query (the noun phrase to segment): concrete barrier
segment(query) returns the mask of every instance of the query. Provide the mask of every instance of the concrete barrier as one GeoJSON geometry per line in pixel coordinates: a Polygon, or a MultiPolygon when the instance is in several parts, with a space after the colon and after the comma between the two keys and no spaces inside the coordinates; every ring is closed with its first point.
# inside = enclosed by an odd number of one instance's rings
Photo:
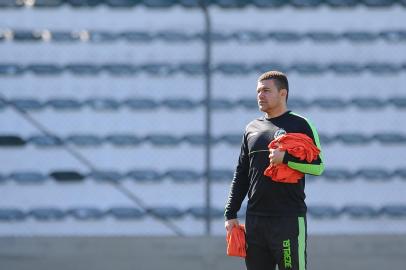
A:
{"type": "MultiPolygon", "coordinates": [[[[21,270],[32,270],[36,269],[47,270],[82,270],[96,269],[101,270],[161,270],[212,270],[245,269],[244,260],[225,256],[225,239],[221,237],[195,237],[191,238],[167,237],[11,237],[2,237],[0,241],[0,269],[21,270]]],[[[363,270],[406,269],[406,235],[383,235],[377,236],[365,235],[363,236],[309,236],[308,243],[308,269],[315,270],[363,270]]]]}

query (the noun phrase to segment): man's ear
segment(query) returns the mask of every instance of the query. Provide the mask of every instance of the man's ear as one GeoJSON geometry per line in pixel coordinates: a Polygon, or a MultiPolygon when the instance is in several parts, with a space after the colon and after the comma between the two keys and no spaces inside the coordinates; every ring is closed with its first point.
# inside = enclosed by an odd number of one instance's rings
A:
{"type": "Polygon", "coordinates": [[[287,96],[287,90],[285,89],[281,89],[280,91],[282,96],[285,97],[287,96]]]}

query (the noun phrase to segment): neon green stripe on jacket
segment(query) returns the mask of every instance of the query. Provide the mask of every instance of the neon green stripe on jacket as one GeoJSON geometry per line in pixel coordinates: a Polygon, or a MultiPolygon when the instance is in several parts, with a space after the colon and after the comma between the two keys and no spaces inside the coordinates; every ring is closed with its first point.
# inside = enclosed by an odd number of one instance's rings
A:
{"type": "MultiPolygon", "coordinates": [[[[319,155],[321,162],[322,163],[318,164],[299,163],[291,161],[288,161],[287,165],[291,168],[299,171],[303,173],[315,175],[320,175],[323,173],[324,169],[324,165],[322,151],[319,155]]],[[[315,127],[309,120],[304,117],[293,112],[290,112],[290,114],[303,118],[308,124],[311,128],[316,145],[320,150],[321,151],[321,147],[319,137],[315,127]]]]}

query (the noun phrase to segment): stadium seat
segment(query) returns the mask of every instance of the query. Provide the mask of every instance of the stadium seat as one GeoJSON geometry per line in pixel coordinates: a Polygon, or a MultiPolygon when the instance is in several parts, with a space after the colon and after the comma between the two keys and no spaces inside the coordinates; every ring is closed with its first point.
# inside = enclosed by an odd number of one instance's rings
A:
{"type": "Polygon", "coordinates": [[[109,181],[117,182],[123,179],[124,177],[120,172],[114,171],[93,171],[89,173],[88,177],[93,179],[97,181],[103,181],[111,182],[109,181]]]}
{"type": "Polygon", "coordinates": [[[122,104],[123,104],[131,109],[136,110],[153,110],[157,108],[159,106],[157,102],[151,99],[139,99],[131,98],[123,101],[122,104]]]}
{"type": "Polygon", "coordinates": [[[242,135],[236,134],[227,134],[225,135],[219,136],[218,138],[213,141],[216,143],[224,143],[232,145],[240,145],[242,141],[242,135]]]}
{"type": "Polygon", "coordinates": [[[38,135],[36,136],[32,136],[26,141],[39,147],[51,147],[60,146],[64,144],[64,142],[59,138],[54,136],[42,135],[38,135]]]}
{"type": "MultiPolygon", "coordinates": [[[[94,64],[68,64],[65,66],[65,70],[73,74],[74,75],[79,76],[98,75],[101,71],[101,67],[94,64]]],[[[76,1],[80,1],[82,0],[78,0],[76,1]]]]}
{"type": "Polygon", "coordinates": [[[201,174],[195,171],[190,170],[186,170],[175,169],[171,170],[168,170],[163,176],[171,179],[175,182],[196,182],[200,180],[202,176],[201,174]]]}
{"type": "Polygon", "coordinates": [[[127,8],[135,6],[140,4],[141,2],[141,0],[104,0],[105,4],[110,7],[127,8]]]}
{"type": "Polygon", "coordinates": [[[120,103],[115,100],[108,98],[92,98],[87,100],[82,104],[85,105],[86,105],[95,110],[99,111],[103,111],[107,110],[112,111],[110,110],[115,110],[119,109],[120,105],[120,103]]]}
{"type": "Polygon", "coordinates": [[[353,98],[351,101],[351,103],[362,109],[380,109],[384,107],[385,105],[385,101],[377,98],[353,98]]]}
{"type": "MultiPolygon", "coordinates": [[[[283,65],[283,64],[276,62],[270,62],[268,63],[264,62],[262,63],[258,63],[253,65],[252,67],[255,72],[260,74],[268,70],[279,70],[283,72],[286,72],[288,68],[283,65]]],[[[264,0],[267,1],[269,0],[264,0]]],[[[280,0],[282,1],[284,0],[280,0]]]]}
{"type": "Polygon", "coordinates": [[[80,36],[73,33],[74,32],[62,31],[52,31],[51,34],[51,40],[54,42],[71,42],[78,41],[80,40],[80,36]]]}
{"type": "Polygon", "coordinates": [[[304,37],[300,34],[293,32],[270,32],[269,35],[270,38],[278,42],[300,42],[303,38],[304,37]]]}
{"type": "Polygon", "coordinates": [[[331,32],[313,31],[305,33],[306,37],[315,42],[335,42],[339,40],[340,39],[340,35],[331,32]]]}
{"type": "Polygon", "coordinates": [[[393,98],[389,98],[388,101],[389,102],[397,108],[403,109],[406,108],[406,98],[404,97],[395,97],[393,98]]]}
{"type": "MultiPolygon", "coordinates": [[[[306,109],[315,104],[313,103],[311,103],[303,99],[295,98],[289,98],[289,107],[293,109],[301,110],[306,109]]],[[[256,107],[258,107],[257,103],[255,102],[256,107]]]]}
{"type": "Polygon", "coordinates": [[[40,221],[46,221],[57,220],[61,220],[65,218],[66,216],[65,212],[59,209],[53,208],[35,208],[28,211],[27,215],[32,217],[40,221]]]}
{"type": "Polygon", "coordinates": [[[388,205],[381,208],[381,214],[387,217],[392,218],[405,218],[406,216],[406,205],[388,205]]]}
{"type": "Polygon", "coordinates": [[[178,67],[180,71],[186,74],[187,75],[194,76],[204,74],[205,70],[205,69],[203,64],[195,63],[180,63],[178,67]]]}
{"type": "Polygon", "coordinates": [[[317,98],[311,103],[321,108],[326,110],[335,109],[345,109],[345,108],[347,105],[348,104],[344,101],[340,99],[334,98],[317,98]]]}
{"type": "MultiPolygon", "coordinates": [[[[114,42],[118,40],[119,36],[112,32],[106,31],[91,31],[89,32],[90,36],[90,41],[92,42],[99,43],[110,42],[114,42]]],[[[122,1],[124,0],[120,0],[118,1],[122,1]]]]}
{"type": "Polygon", "coordinates": [[[176,4],[177,0],[143,0],[142,3],[145,6],[149,8],[166,8],[174,6],[176,4]]]}
{"type": "Polygon", "coordinates": [[[342,208],[342,212],[348,215],[349,217],[358,219],[361,218],[376,218],[380,213],[379,211],[370,206],[362,205],[349,205],[351,206],[346,206],[342,208]]]}
{"type": "Polygon", "coordinates": [[[67,214],[78,220],[95,220],[103,218],[105,215],[104,211],[102,211],[96,208],[90,207],[77,207],[79,208],[74,208],[67,210],[67,214]]]}
{"type": "Polygon", "coordinates": [[[346,39],[351,40],[351,42],[356,42],[363,43],[372,42],[378,39],[378,34],[369,32],[344,32],[342,35],[342,37],[346,39]]]}
{"type": "Polygon", "coordinates": [[[366,69],[373,73],[377,73],[381,75],[386,75],[384,74],[391,75],[392,75],[401,71],[402,70],[402,66],[394,63],[370,63],[365,66],[366,69]]]}
{"type": "Polygon", "coordinates": [[[290,0],[290,4],[293,6],[300,8],[312,7],[316,7],[322,4],[323,2],[323,0],[290,0]]]}
{"type": "Polygon", "coordinates": [[[13,8],[21,6],[23,3],[22,1],[10,0],[1,0],[0,3],[0,8],[13,8]]]}
{"type": "Polygon", "coordinates": [[[392,5],[398,1],[396,0],[362,0],[363,4],[367,6],[368,7],[387,7],[392,5]]]}
{"type": "Polygon", "coordinates": [[[178,0],[178,2],[182,7],[189,8],[199,7],[199,0],[178,0]]]}
{"type": "MultiPolygon", "coordinates": [[[[191,207],[187,209],[186,212],[192,216],[197,219],[205,219],[206,217],[206,207],[191,207]]],[[[210,217],[214,219],[224,218],[224,209],[212,208],[210,210],[210,217]]]]}
{"type": "Polygon", "coordinates": [[[131,42],[151,42],[153,39],[153,35],[147,32],[127,31],[127,32],[123,32],[121,35],[126,41],[131,42]]]}
{"type": "Polygon", "coordinates": [[[21,221],[25,219],[26,217],[25,213],[21,210],[13,208],[0,208],[0,221],[10,222],[17,221],[21,221]]]}
{"type": "Polygon", "coordinates": [[[149,63],[147,64],[143,64],[139,67],[141,71],[149,75],[154,77],[159,76],[168,76],[173,74],[177,71],[175,67],[173,65],[166,63],[149,63]]]}
{"type": "Polygon", "coordinates": [[[71,6],[76,7],[94,7],[104,2],[102,1],[104,0],[63,0],[65,1],[71,5],[71,6]]]}
{"type": "Polygon", "coordinates": [[[348,133],[344,134],[340,134],[336,135],[336,140],[338,140],[345,144],[366,144],[370,142],[371,138],[368,136],[360,134],[352,133],[348,133]]]}
{"type": "MultiPolygon", "coordinates": [[[[288,4],[288,1],[284,0],[251,0],[251,4],[252,2],[256,7],[261,8],[271,8],[280,7],[286,4],[288,4]]],[[[250,0],[246,0],[248,1],[250,0]]]]}
{"type": "Polygon", "coordinates": [[[115,146],[123,147],[128,146],[135,146],[140,144],[141,142],[142,144],[142,139],[136,136],[127,134],[113,134],[115,135],[110,135],[106,136],[105,140],[115,146]]]}
{"type": "Polygon", "coordinates": [[[180,143],[180,138],[171,135],[165,134],[151,134],[153,135],[148,135],[144,138],[152,144],[158,146],[174,146],[180,143]]]}
{"type": "Polygon", "coordinates": [[[25,70],[33,73],[36,75],[58,75],[62,73],[63,72],[63,68],[60,66],[53,64],[30,64],[26,66],[25,70]]]}
{"type": "Polygon", "coordinates": [[[9,100],[9,102],[21,110],[39,110],[45,107],[46,106],[39,101],[34,99],[29,99],[27,98],[23,99],[19,98],[21,99],[13,99],[9,100]]]}
{"type": "Polygon", "coordinates": [[[12,135],[0,135],[0,147],[18,147],[25,146],[26,142],[24,139],[18,136],[12,135]]]}
{"type": "Polygon", "coordinates": [[[242,8],[249,4],[251,4],[246,0],[215,0],[213,1],[217,4],[216,5],[222,8],[242,8]]]}
{"type": "Polygon", "coordinates": [[[231,181],[233,178],[234,172],[230,170],[224,169],[213,169],[211,172],[211,177],[214,182],[231,182],[231,181]]]}
{"type": "Polygon", "coordinates": [[[9,175],[9,178],[13,180],[18,183],[23,184],[38,184],[42,183],[48,179],[48,176],[38,172],[30,171],[17,171],[19,172],[14,172],[9,175]]]}
{"type": "Polygon", "coordinates": [[[406,180],[406,168],[400,168],[402,169],[398,169],[393,172],[393,176],[395,176],[399,177],[403,180],[406,180]]]}
{"type": "Polygon", "coordinates": [[[73,144],[77,146],[84,147],[94,147],[102,145],[104,141],[103,140],[103,139],[97,136],[93,135],[71,135],[66,138],[66,142],[73,144]]]}
{"type": "Polygon", "coordinates": [[[78,172],[74,171],[54,171],[50,173],[49,176],[55,180],[61,182],[75,182],[84,180],[84,176],[78,172]]]}
{"type": "Polygon", "coordinates": [[[360,0],[325,0],[326,4],[327,4],[332,7],[353,7],[359,4],[360,2],[360,0]]]}
{"type": "Polygon", "coordinates": [[[22,66],[14,64],[0,64],[0,76],[11,76],[20,75],[24,73],[24,69],[22,66]]]}
{"type": "MultiPolygon", "coordinates": [[[[239,99],[237,102],[238,105],[241,106],[246,109],[250,110],[254,109],[258,109],[258,104],[255,98],[247,99],[243,98],[245,99],[239,99]]],[[[291,104],[289,100],[289,102],[289,107],[291,104]]]]}
{"type": "Polygon", "coordinates": [[[261,32],[253,31],[237,31],[233,33],[232,33],[230,37],[232,39],[240,43],[254,43],[263,42],[270,38],[270,34],[265,33],[261,32]]]}
{"type": "Polygon", "coordinates": [[[386,30],[388,31],[383,31],[379,33],[379,36],[385,40],[389,42],[402,42],[406,41],[406,31],[400,30],[386,30]]]}
{"type": "Polygon", "coordinates": [[[330,64],[327,68],[333,72],[338,74],[345,75],[356,75],[361,72],[363,71],[363,67],[354,63],[332,63],[334,64],[330,64]]]}
{"type": "Polygon", "coordinates": [[[127,76],[136,74],[138,71],[137,67],[133,65],[127,64],[106,64],[101,66],[101,69],[111,75],[116,76],[127,76]]]}
{"type": "Polygon", "coordinates": [[[176,110],[189,110],[194,109],[200,104],[198,103],[188,99],[184,99],[178,98],[180,99],[166,99],[161,102],[161,105],[164,106],[168,107],[169,109],[176,110]]]}
{"type": "Polygon", "coordinates": [[[206,142],[206,137],[205,135],[197,134],[191,134],[183,136],[181,140],[186,142],[192,145],[197,146],[204,145],[206,142]]]}
{"type": "Polygon", "coordinates": [[[175,207],[166,206],[164,207],[152,207],[147,209],[147,213],[152,216],[163,219],[176,219],[181,217],[184,215],[184,211],[181,210],[175,207]]]}
{"type": "Polygon", "coordinates": [[[33,42],[42,40],[42,38],[41,33],[32,31],[22,30],[14,30],[13,33],[13,40],[20,42],[33,42]]]}
{"type": "Polygon", "coordinates": [[[3,175],[5,174],[0,173],[0,185],[6,182],[7,180],[7,176],[3,175]]]}
{"type": "MultiPolygon", "coordinates": [[[[230,34],[216,31],[212,32],[210,37],[212,42],[226,42],[226,41],[230,40],[231,36],[230,34]]],[[[202,33],[200,36],[202,40],[205,40],[206,35],[202,33]]]]}
{"type": "Polygon", "coordinates": [[[36,8],[37,7],[40,7],[38,8],[45,7],[43,8],[59,7],[63,5],[65,1],[66,0],[35,0],[34,4],[36,8]]]}
{"type": "Polygon", "coordinates": [[[358,170],[357,175],[357,176],[365,179],[369,181],[386,181],[390,179],[392,174],[384,169],[374,168],[370,168],[368,169],[362,169],[358,170]]]}
{"type": "Polygon", "coordinates": [[[126,176],[138,182],[160,182],[162,179],[163,178],[161,174],[156,171],[152,170],[132,170],[128,172],[126,176]]]}
{"type": "Polygon", "coordinates": [[[214,68],[214,72],[219,72],[225,75],[240,75],[245,74],[250,72],[249,67],[242,63],[219,63],[221,64],[217,64],[214,68]]]}
{"type": "Polygon", "coordinates": [[[0,99],[0,110],[1,110],[5,109],[8,105],[7,101],[6,101],[2,99],[0,99]]]}
{"type": "Polygon", "coordinates": [[[392,133],[377,133],[372,136],[373,140],[375,140],[381,143],[386,144],[405,144],[406,142],[406,136],[402,134],[392,133]]]}
{"type": "Polygon", "coordinates": [[[336,180],[350,181],[354,180],[354,178],[358,175],[344,169],[326,169],[324,172],[322,177],[325,178],[330,181],[338,181],[336,180]]]}
{"type": "Polygon", "coordinates": [[[65,99],[60,98],[56,99],[51,99],[46,102],[46,106],[48,106],[57,110],[77,110],[81,108],[82,106],[82,102],[72,99],[65,99]]]}
{"type": "Polygon", "coordinates": [[[108,215],[110,215],[112,216],[116,219],[120,220],[139,219],[145,216],[145,212],[137,208],[131,207],[115,207],[108,209],[109,210],[105,213],[108,215]]]}
{"type": "Polygon", "coordinates": [[[332,219],[337,218],[340,216],[341,212],[340,210],[331,206],[317,206],[313,205],[308,207],[308,215],[313,218],[318,219],[332,219]]]}
{"type": "Polygon", "coordinates": [[[233,108],[234,106],[233,102],[230,101],[225,99],[215,99],[211,101],[210,105],[213,110],[229,110],[233,108]]]}
{"type": "Polygon", "coordinates": [[[326,71],[327,71],[324,67],[316,63],[296,63],[291,66],[290,65],[290,70],[295,71],[301,74],[308,75],[318,75],[323,73],[326,71]]]}
{"type": "Polygon", "coordinates": [[[194,39],[195,38],[194,36],[184,32],[178,31],[159,31],[158,33],[153,36],[156,38],[162,40],[166,42],[186,42],[194,39]]]}

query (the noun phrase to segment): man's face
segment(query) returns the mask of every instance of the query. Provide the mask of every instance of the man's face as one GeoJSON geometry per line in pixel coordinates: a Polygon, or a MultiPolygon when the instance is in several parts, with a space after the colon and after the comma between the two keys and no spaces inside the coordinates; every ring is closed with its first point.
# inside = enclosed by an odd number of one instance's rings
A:
{"type": "Polygon", "coordinates": [[[283,105],[283,104],[285,100],[285,94],[283,94],[287,91],[280,90],[282,91],[278,91],[277,87],[275,85],[273,80],[264,80],[257,83],[257,99],[258,105],[260,110],[264,112],[271,112],[276,109],[283,105]]]}

